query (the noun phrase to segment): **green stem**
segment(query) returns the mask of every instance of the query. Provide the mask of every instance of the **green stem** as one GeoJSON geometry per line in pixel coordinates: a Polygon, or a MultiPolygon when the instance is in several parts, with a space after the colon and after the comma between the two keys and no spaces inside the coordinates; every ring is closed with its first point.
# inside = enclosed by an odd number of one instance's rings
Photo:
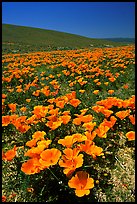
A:
{"type": "Polygon", "coordinates": [[[52,171],[50,168],[48,168],[52,175],[59,181],[60,181],[52,171]]]}
{"type": "Polygon", "coordinates": [[[59,180],[54,173],[52,172],[52,170],[49,168],[48,169],[54,177],[54,178],[56,178],[56,179],[62,186],[66,187],[67,188],[69,187],[63,184],[62,181],[59,180]],[[60,183],[61,182],[61,183],[60,183]]]}
{"type": "Polygon", "coordinates": [[[91,165],[87,166],[89,165],[85,166],[82,167],[86,168],[91,167],[91,165]]]}

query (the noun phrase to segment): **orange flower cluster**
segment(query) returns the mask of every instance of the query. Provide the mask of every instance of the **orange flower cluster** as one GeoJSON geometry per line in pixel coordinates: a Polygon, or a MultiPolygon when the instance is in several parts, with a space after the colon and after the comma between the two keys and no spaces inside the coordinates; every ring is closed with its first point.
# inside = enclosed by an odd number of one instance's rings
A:
{"type": "Polygon", "coordinates": [[[93,106],[92,108],[95,112],[99,113],[100,111],[103,115],[104,113],[104,116],[108,118],[113,112],[114,111],[109,110],[105,107],[102,105],[103,106],[97,105],[99,106],[93,106]]]}
{"type": "Polygon", "coordinates": [[[114,116],[111,116],[110,119],[110,121],[107,121],[105,118],[102,123],[101,122],[97,129],[95,129],[95,131],[100,138],[106,138],[107,136],[107,134],[105,133],[107,133],[109,129],[113,127],[117,120],[114,116]]]}
{"type": "Polygon", "coordinates": [[[63,149],[63,153],[64,153],[61,158],[59,162],[59,166],[62,167],[64,167],[64,171],[63,169],[64,174],[66,174],[66,176],[70,176],[76,169],[77,168],[81,167],[83,163],[83,154],[79,154],[80,151],[76,148],[73,149],[67,148],[64,151],[63,149]]]}
{"type": "Polygon", "coordinates": [[[77,134],[72,134],[71,136],[67,136],[63,139],[59,139],[58,142],[60,144],[68,148],[71,148],[74,143],[78,142],[82,142],[88,139],[87,138],[87,137],[79,133],[75,133],[77,134]]]}
{"type": "Polygon", "coordinates": [[[18,117],[18,115],[9,115],[5,116],[2,116],[2,126],[8,126],[9,124],[13,124],[16,128],[18,130],[23,133],[27,132],[30,128],[31,127],[27,124],[26,120],[26,116],[22,116],[18,117]]]}
{"type": "MultiPolygon", "coordinates": [[[[135,125],[135,115],[130,114],[131,110],[135,110],[135,96],[133,96],[130,98],[125,100],[119,99],[115,97],[108,97],[107,99],[99,101],[98,101],[95,103],[100,105],[94,106],[92,108],[93,110],[98,113],[100,112],[104,114],[107,118],[108,117],[113,113],[113,111],[107,109],[113,108],[111,107],[116,106],[119,108],[130,108],[126,110],[122,110],[115,113],[115,114],[118,118],[122,120],[126,118],[127,117],[129,118],[131,123],[134,125],[135,125]],[[104,113],[104,109],[106,112],[106,110],[110,112],[110,115],[105,115],[104,113]]],[[[99,137],[104,137],[105,139],[107,135],[106,134],[109,129],[113,127],[117,120],[118,119],[113,116],[111,116],[110,119],[110,121],[107,121],[105,118],[104,120],[98,127],[95,131],[99,137]]],[[[135,140],[135,132],[133,131],[131,131],[127,133],[126,136],[130,142],[130,140],[135,140]]]]}
{"type": "Polygon", "coordinates": [[[109,117],[113,112],[112,110],[108,110],[110,109],[114,106],[117,106],[119,108],[129,108],[126,110],[122,110],[115,113],[116,116],[122,120],[126,118],[128,116],[132,124],[135,125],[135,116],[131,114],[130,116],[131,109],[132,110],[136,109],[135,108],[135,96],[132,96],[131,98],[124,100],[114,97],[108,97],[107,99],[99,101],[96,102],[97,106],[93,106],[92,108],[95,112],[99,113],[100,112],[104,114],[106,116],[104,117],[109,117]]]}
{"type": "Polygon", "coordinates": [[[112,108],[113,106],[117,106],[119,108],[126,108],[135,109],[135,97],[134,95],[132,96],[128,99],[124,100],[114,97],[108,97],[107,99],[99,101],[96,102],[97,105],[99,105],[103,106],[108,109],[112,108]]]}
{"type": "Polygon", "coordinates": [[[93,118],[93,116],[89,114],[87,115],[84,114],[86,113],[88,109],[87,109],[80,110],[81,114],[80,115],[76,114],[73,114],[78,117],[74,119],[73,120],[73,124],[77,125],[81,125],[82,121],[84,123],[90,122],[93,118]]]}
{"type": "Polygon", "coordinates": [[[61,153],[58,149],[54,148],[48,149],[48,148],[52,141],[48,139],[46,139],[43,137],[47,134],[43,131],[36,131],[32,136],[32,140],[28,141],[26,144],[26,146],[32,147],[23,155],[25,156],[29,156],[30,158],[27,162],[23,163],[21,169],[24,173],[29,174],[33,174],[38,173],[46,168],[48,168],[53,165],[56,165],[61,155],[61,153]]]}
{"type": "Polygon", "coordinates": [[[76,99],[76,93],[77,92],[73,91],[72,92],[67,94],[64,96],[59,97],[50,99],[47,101],[50,103],[55,103],[57,107],[61,108],[65,108],[64,107],[65,104],[69,104],[76,108],[81,102],[79,99],[76,99]]]}

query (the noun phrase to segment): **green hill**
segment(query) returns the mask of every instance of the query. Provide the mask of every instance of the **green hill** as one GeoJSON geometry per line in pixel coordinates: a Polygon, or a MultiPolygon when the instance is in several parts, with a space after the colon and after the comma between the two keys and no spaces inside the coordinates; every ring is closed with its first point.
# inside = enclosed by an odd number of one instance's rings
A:
{"type": "Polygon", "coordinates": [[[108,40],[114,42],[118,42],[125,43],[134,44],[135,42],[135,38],[105,38],[101,40],[108,40]]]}
{"type": "Polygon", "coordinates": [[[105,40],[88,38],[83,36],[61,32],[51,30],[47,30],[38,28],[34,28],[30,27],[13,25],[7,24],[2,24],[2,49],[3,53],[27,52],[34,51],[56,50],[71,49],[81,48],[90,47],[96,47],[113,46],[120,45],[120,44],[116,42],[112,42],[105,40]]]}

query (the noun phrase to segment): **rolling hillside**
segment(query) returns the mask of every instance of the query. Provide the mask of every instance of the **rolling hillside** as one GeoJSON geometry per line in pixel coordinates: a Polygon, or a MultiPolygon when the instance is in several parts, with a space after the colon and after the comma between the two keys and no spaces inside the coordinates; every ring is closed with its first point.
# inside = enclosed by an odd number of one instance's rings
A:
{"type": "Polygon", "coordinates": [[[2,49],[3,53],[18,52],[42,51],[47,50],[54,50],[59,49],[57,50],[68,49],[82,48],[89,47],[99,47],[120,45],[120,44],[116,42],[111,42],[106,40],[87,38],[87,37],[71,34],[68,33],[42,29],[23,26],[12,25],[8,24],[2,24],[2,49]]]}
{"type": "Polygon", "coordinates": [[[108,40],[114,42],[128,43],[130,44],[131,42],[131,44],[135,43],[135,38],[105,38],[102,40],[108,40]]]}

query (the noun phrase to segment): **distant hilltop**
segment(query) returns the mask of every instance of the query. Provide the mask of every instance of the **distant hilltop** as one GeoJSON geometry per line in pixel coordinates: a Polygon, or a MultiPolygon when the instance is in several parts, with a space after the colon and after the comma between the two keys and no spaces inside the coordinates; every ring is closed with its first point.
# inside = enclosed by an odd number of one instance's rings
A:
{"type": "Polygon", "coordinates": [[[124,45],[121,42],[104,39],[89,38],[82,36],[53,30],[49,30],[37,28],[22,26],[7,24],[2,24],[2,53],[19,52],[42,51],[53,50],[77,49],[82,48],[103,47],[110,47],[124,45]]]}
{"type": "Polygon", "coordinates": [[[126,43],[135,43],[135,38],[102,38],[102,40],[106,40],[114,42],[120,42],[123,43],[121,42],[126,43]]]}

